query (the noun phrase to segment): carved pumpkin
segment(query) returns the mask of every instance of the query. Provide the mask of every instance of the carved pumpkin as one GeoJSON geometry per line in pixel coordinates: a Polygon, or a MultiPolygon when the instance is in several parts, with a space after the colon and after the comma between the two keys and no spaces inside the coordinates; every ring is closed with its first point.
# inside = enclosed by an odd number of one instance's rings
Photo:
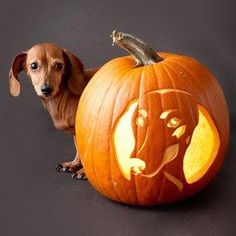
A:
{"type": "Polygon", "coordinates": [[[114,59],[103,66],[95,75],[85,89],[80,100],[76,118],[76,138],[83,165],[88,179],[97,191],[111,199],[128,204],[139,205],[149,205],[169,203],[191,196],[210,182],[222,164],[227,147],[229,134],[229,123],[227,106],[221,89],[214,77],[204,66],[192,58],[169,53],[156,53],[145,43],[131,35],[114,31],[112,35],[113,43],[125,49],[133,55],[114,59]]]}

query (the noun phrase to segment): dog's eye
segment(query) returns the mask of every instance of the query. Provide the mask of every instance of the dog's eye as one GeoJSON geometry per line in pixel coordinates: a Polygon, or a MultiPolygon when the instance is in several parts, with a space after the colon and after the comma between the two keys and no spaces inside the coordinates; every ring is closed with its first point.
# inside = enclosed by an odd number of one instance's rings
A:
{"type": "Polygon", "coordinates": [[[63,64],[61,63],[56,63],[55,66],[56,70],[61,70],[63,68],[63,64]]]}
{"type": "Polygon", "coordinates": [[[177,128],[181,122],[181,120],[180,119],[176,117],[173,117],[168,121],[167,126],[170,128],[177,128]]]}
{"type": "Polygon", "coordinates": [[[38,67],[38,65],[35,61],[33,64],[32,62],[30,66],[32,70],[36,70],[38,67]]]}

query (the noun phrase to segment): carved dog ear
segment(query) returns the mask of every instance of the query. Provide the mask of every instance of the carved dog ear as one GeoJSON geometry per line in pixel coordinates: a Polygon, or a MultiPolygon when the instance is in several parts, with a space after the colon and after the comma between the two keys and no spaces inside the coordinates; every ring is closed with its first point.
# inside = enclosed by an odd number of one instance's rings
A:
{"type": "Polygon", "coordinates": [[[12,96],[19,96],[20,92],[20,88],[21,86],[18,78],[18,74],[23,70],[24,70],[25,62],[27,54],[28,53],[23,53],[18,55],[13,59],[12,66],[10,70],[9,76],[9,80],[10,92],[12,96]]]}
{"type": "Polygon", "coordinates": [[[81,61],[75,56],[71,53],[64,49],[63,52],[63,54],[65,62],[65,75],[67,78],[67,84],[69,89],[73,94],[77,95],[81,95],[86,85],[86,82],[84,72],[84,67],[81,61]]]}

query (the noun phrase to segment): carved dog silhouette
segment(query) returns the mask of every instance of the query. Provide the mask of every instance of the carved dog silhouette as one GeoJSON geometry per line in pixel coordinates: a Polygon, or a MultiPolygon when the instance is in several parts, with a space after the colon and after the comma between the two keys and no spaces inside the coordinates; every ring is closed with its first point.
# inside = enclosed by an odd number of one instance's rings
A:
{"type": "MultiPolygon", "coordinates": [[[[164,171],[164,167],[169,163],[173,161],[181,161],[185,177],[188,177],[188,167],[193,162],[190,159],[200,160],[201,154],[198,149],[198,157],[193,157],[194,142],[202,142],[201,146],[204,150],[209,149],[208,153],[205,152],[201,155],[212,155],[213,150],[217,155],[219,144],[214,151],[209,145],[213,140],[206,142],[203,135],[201,140],[199,140],[199,135],[193,135],[195,129],[202,133],[207,132],[211,133],[212,128],[217,133],[216,127],[211,119],[209,123],[209,114],[205,108],[195,102],[193,96],[189,93],[185,91],[176,89],[161,89],[148,92],[144,96],[153,96],[153,99],[161,99],[160,94],[162,95],[162,99],[172,99],[174,102],[173,93],[179,94],[178,99],[182,101],[190,101],[191,105],[186,109],[179,110],[174,107],[142,107],[142,101],[144,98],[131,100],[122,115],[118,118],[113,131],[113,145],[117,163],[122,174],[127,180],[131,180],[132,174],[150,178],[154,177],[162,171],[167,179],[177,186],[181,192],[183,188],[183,183],[175,176],[171,173],[164,171]],[[161,162],[156,158],[157,162],[148,163],[145,159],[147,152],[159,153],[162,157],[161,162]],[[165,136],[172,136],[170,144],[163,141],[162,143],[156,143],[154,138],[158,135],[163,135],[163,140],[165,140],[165,136]],[[193,123],[189,125],[185,117],[192,116],[193,123]],[[182,161],[177,158],[179,153],[182,153],[182,161]],[[164,136],[161,130],[165,126],[164,136]],[[142,141],[135,138],[141,136],[142,141]],[[134,130],[134,125],[138,126],[134,130]],[[208,120],[204,117],[207,116],[208,120]]],[[[214,158],[205,158],[205,173],[199,173],[198,169],[195,170],[197,177],[205,174],[212,163],[214,158]]],[[[210,136],[208,135],[207,139],[214,139],[214,135],[210,136]]]]}

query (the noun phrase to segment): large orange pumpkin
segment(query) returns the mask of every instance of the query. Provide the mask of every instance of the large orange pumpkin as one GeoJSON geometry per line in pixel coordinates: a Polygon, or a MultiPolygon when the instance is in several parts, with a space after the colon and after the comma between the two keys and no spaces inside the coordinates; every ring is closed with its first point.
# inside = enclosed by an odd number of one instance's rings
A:
{"type": "Polygon", "coordinates": [[[114,59],[103,66],[95,75],[85,89],[80,100],[76,118],[76,137],[77,143],[87,178],[96,190],[111,199],[128,204],[141,205],[149,205],[169,203],[191,196],[210,182],[222,164],[228,143],[229,131],[229,122],[227,106],[222,90],[212,74],[204,66],[194,59],[185,56],[168,53],[155,53],[147,44],[131,35],[114,31],[112,35],[113,43],[127,50],[133,55],[114,59]]]}

